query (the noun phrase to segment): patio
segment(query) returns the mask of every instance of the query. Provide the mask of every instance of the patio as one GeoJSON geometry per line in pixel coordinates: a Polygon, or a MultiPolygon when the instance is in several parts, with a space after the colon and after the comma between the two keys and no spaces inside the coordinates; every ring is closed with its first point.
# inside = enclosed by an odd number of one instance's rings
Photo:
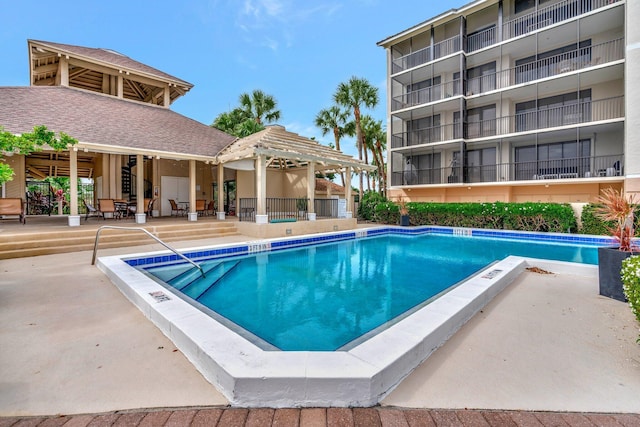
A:
{"type": "MultiPolygon", "coordinates": [[[[0,283],[0,322],[5,326],[0,332],[0,369],[3,373],[0,390],[0,416],[12,416],[97,413],[145,408],[223,407],[228,403],[195,369],[186,359],[90,262],[92,252],[84,251],[70,255],[61,254],[2,261],[3,273],[0,283]]],[[[597,278],[572,275],[568,270],[548,275],[526,272],[476,316],[383,400],[383,406],[411,408],[435,408],[640,413],[639,392],[640,347],[634,343],[639,331],[627,304],[597,296],[597,278]]],[[[249,236],[238,235],[221,238],[175,242],[175,247],[182,248],[246,240],[249,236]]],[[[100,250],[100,256],[160,250],[160,245],[151,244],[137,247],[100,250]]]]}

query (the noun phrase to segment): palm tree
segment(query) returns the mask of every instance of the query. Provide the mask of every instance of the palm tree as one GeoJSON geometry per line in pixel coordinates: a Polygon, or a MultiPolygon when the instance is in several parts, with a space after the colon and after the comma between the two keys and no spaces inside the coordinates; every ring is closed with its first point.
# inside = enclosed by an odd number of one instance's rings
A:
{"type": "MultiPolygon", "coordinates": [[[[363,139],[365,158],[367,161],[367,150],[371,151],[372,157],[372,164],[376,165],[378,169],[375,173],[368,173],[369,180],[372,182],[371,186],[376,187],[373,184],[377,180],[380,193],[383,193],[386,183],[385,184],[384,155],[383,150],[386,150],[386,133],[383,128],[381,120],[374,120],[370,115],[363,115],[362,118],[363,139]]],[[[371,187],[368,184],[368,189],[371,187]]]]}
{"type": "MultiPolygon", "coordinates": [[[[316,116],[315,121],[315,125],[321,129],[323,137],[330,132],[333,132],[335,143],[335,148],[340,152],[340,141],[343,136],[353,136],[355,132],[355,122],[347,120],[349,116],[349,112],[340,108],[340,107],[336,105],[326,109],[322,109],[316,116]]],[[[344,172],[340,172],[342,185],[344,188],[345,182],[344,172]]]]}
{"type": "Polygon", "coordinates": [[[273,96],[265,94],[262,90],[255,90],[250,94],[244,93],[239,96],[240,108],[248,116],[254,119],[258,124],[262,125],[264,120],[268,123],[276,121],[280,118],[280,111],[276,109],[277,102],[273,96]]]}
{"type": "MultiPolygon", "coordinates": [[[[370,84],[366,79],[353,76],[347,83],[340,83],[334,95],[334,101],[338,104],[353,109],[356,131],[356,136],[359,160],[363,160],[363,142],[361,122],[361,108],[363,105],[368,108],[373,108],[379,103],[378,89],[370,84]]],[[[362,198],[363,190],[363,175],[359,173],[359,194],[362,198]]]]}

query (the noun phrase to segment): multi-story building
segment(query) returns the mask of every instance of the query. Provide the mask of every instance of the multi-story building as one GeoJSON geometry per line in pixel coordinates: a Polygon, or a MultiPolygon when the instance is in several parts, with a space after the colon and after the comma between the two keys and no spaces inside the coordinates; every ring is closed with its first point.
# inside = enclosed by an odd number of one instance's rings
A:
{"type": "Polygon", "coordinates": [[[628,192],[640,192],[640,130],[635,130],[633,119],[640,110],[634,103],[640,65],[637,61],[640,43],[640,29],[633,28],[633,17],[640,18],[640,2],[626,0],[478,0],[456,9],[451,10],[379,42],[387,51],[388,170],[390,194],[407,196],[415,201],[538,201],[589,202],[595,199],[603,187],[623,188],[628,192]]]}

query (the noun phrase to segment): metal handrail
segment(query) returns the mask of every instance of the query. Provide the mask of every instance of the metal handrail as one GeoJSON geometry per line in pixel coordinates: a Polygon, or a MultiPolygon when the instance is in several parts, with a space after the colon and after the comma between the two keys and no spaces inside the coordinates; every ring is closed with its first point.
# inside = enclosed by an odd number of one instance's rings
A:
{"type": "Polygon", "coordinates": [[[162,245],[198,269],[199,269],[202,276],[204,279],[206,277],[204,272],[201,266],[197,264],[182,254],[172,247],[167,244],[144,228],[136,227],[132,227],[112,226],[106,225],[98,228],[94,245],[92,261],[91,265],[95,265],[95,263],[100,234],[103,229],[133,230],[142,231],[162,245]]]}

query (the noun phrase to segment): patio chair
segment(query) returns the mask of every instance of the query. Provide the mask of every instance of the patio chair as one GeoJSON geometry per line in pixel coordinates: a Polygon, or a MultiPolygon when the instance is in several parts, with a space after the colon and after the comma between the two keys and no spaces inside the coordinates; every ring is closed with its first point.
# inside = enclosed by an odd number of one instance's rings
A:
{"type": "Polygon", "coordinates": [[[177,215],[183,216],[185,213],[185,209],[178,206],[178,205],[174,199],[168,199],[171,205],[171,216],[174,216],[174,212],[176,217],[177,215]]]}
{"type": "Polygon", "coordinates": [[[103,216],[101,211],[93,206],[90,202],[89,204],[85,199],[83,199],[83,203],[85,207],[86,213],[85,217],[85,221],[87,221],[90,216],[94,217],[92,216],[98,217],[103,216]]]}
{"type": "Polygon", "coordinates": [[[209,215],[209,214],[214,215],[216,211],[215,205],[215,201],[213,200],[211,200],[208,205],[206,210],[206,214],[209,215]]]}
{"type": "Polygon", "coordinates": [[[154,204],[157,199],[158,198],[153,198],[151,199],[145,199],[144,202],[146,207],[146,211],[147,217],[152,217],[153,208],[154,204]]]}
{"type": "Polygon", "coordinates": [[[206,200],[202,199],[197,199],[196,202],[196,213],[199,215],[205,215],[206,213],[206,200]]]}
{"type": "Polygon", "coordinates": [[[112,214],[113,218],[116,219],[118,218],[120,213],[116,208],[115,203],[113,199],[98,199],[98,210],[102,213],[103,219],[106,219],[105,214],[108,213],[112,214]]]}

